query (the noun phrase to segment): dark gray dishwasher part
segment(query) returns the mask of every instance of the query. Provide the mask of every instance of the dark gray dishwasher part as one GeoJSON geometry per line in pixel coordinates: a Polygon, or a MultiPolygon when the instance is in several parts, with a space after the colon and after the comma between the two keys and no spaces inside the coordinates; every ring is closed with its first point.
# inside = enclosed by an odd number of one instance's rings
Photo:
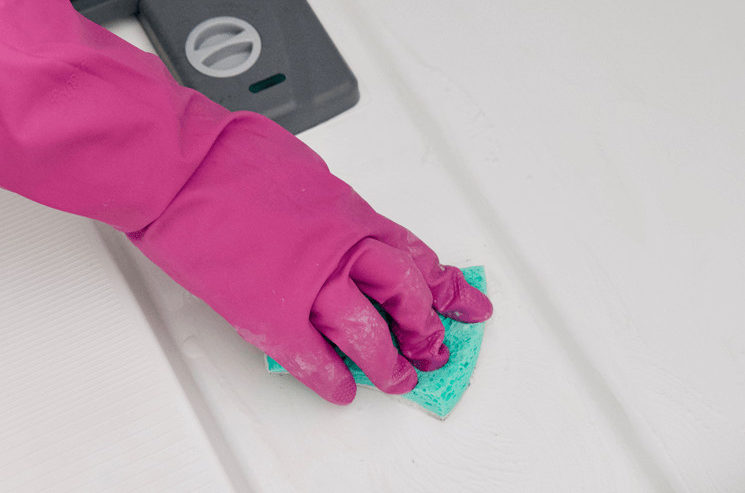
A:
{"type": "Polygon", "coordinates": [[[116,19],[133,15],[137,13],[139,0],[71,0],[74,7],[80,12],[94,22],[101,24],[112,21],[116,19]]]}
{"type": "Polygon", "coordinates": [[[72,0],[73,6],[96,22],[106,22],[125,15],[136,13],[155,48],[176,79],[182,84],[195,89],[231,110],[247,110],[262,113],[294,133],[310,128],[354,106],[360,98],[357,81],[306,0],[138,0],[72,0]]]}

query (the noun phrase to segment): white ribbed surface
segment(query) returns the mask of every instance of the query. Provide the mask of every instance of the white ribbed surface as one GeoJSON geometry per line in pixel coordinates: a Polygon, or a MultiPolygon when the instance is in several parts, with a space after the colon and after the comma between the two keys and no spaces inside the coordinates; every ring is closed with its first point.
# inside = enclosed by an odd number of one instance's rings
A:
{"type": "Polygon", "coordinates": [[[5,191],[0,191],[0,399],[0,491],[136,491],[221,491],[230,489],[221,469],[156,340],[98,238],[91,222],[39,206],[5,191]]]}
{"type": "MultiPolygon", "coordinates": [[[[117,258],[131,254],[139,276],[134,283],[147,291],[235,455],[259,491],[573,492],[745,492],[745,319],[745,261],[745,125],[742,2],[575,2],[470,0],[458,3],[444,0],[310,1],[360,82],[362,98],[356,107],[300,135],[380,212],[413,229],[450,264],[485,264],[496,316],[487,323],[482,351],[470,390],[444,424],[364,389],[350,407],[341,410],[325,403],[291,379],[267,378],[259,352],[241,344],[235,333],[198,300],[191,298],[136,252],[123,245],[117,258]]],[[[150,45],[135,22],[122,22],[114,30],[148,50],[150,45]]]]}

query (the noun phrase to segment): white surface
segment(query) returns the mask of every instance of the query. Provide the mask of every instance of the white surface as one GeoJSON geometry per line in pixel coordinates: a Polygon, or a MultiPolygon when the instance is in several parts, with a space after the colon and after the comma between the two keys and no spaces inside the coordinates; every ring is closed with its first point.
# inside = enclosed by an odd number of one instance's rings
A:
{"type": "Polygon", "coordinates": [[[107,488],[118,491],[214,491],[230,486],[205,433],[140,310],[109,257],[90,221],[48,209],[5,191],[0,191],[0,369],[0,491],[100,491],[107,488]]]}
{"type": "MultiPolygon", "coordinates": [[[[311,4],[361,82],[362,100],[354,109],[300,136],[381,212],[410,227],[453,265],[485,264],[497,315],[489,323],[479,364],[466,397],[444,424],[373,391],[361,390],[354,404],[343,409],[325,403],[292,379],[266,375],[260,353],[246,344],[214,313],[163,275],[116,234],[103,227],[101,243],[82,220],[52,216],[84,228],[86,241],[65,241],[65,246],[98,263],[83,270],[71,265],[63,279],[82,294],[67,301],[68,312],[83,324],[119,333],[116,323],[139,327],[138,359],[112,355],[104,361],[157,379],[168,403],[139,418],[155,421],[177,414],[186,418],[166,421],[169,440],[180,443],[178,460],[207,456],[194,481],[205,481],[213,492],[227,488],[226,477],[240,490],[271,491],[640,491],[745,492],[745,313],[745,130],[743,6],[734,2],[702,5],[576,2],[554,6],[545,1],[509,3],[477,0],[455,4],[441,0],[357,2],[313,0],[311,4]],[[88,296],[103,295],[80,284],[95,273],[108,285],[123,308],[114,316],[88,296]],[[110,257],[119,265],[125,279],[110,268],[110,257]],[[157,337],[145,338],[147,325],[157,337]]],[[[0,384],[10,400],[24,388],[49,421],[72,391],[50,393],[42,377],[17,381],[27,354],[46,342],[26,318],[0,333],[29,341],[26,348],[0,347],[0,384]]],[[[69,434],[45,438],[31,417],[13,424],[0,421],[0,432],[31,436],[44,451],[98,450],[69,434]]],[[[59,237],[29,220],[12,222],[17,231],[51,246],[38,254],[52,272],[59,237]]],[[[44,306],[53,294],[37,290],[33,274],[17,275],[8,292],[30,306],[44,306]]],[[[0,477],[24,484],[23,456],[18,444],[0,453],[0,477]]],[[[150,46],[135,21],[113,24],[114,31],[148,50],[150,46]]],[[[168,470],[173,466],[155,454],[138,462],[119,458],[122,467],[168,470]]],[[[13,254],[6,241],[0,244],[0,269],[20,268],[13,254]]],[[[129,395],[119,371],[109,381],[110,400],[129,395]]],[[[120,477],[108,475],[106,460],[92,474],[116,488],[120,477]]],[[[80,385],[80,376],[63,368],[55,376],[68,385],[80,385]]],[[[70,349],[59,358],[93,356],[97,349],[70,349]]],[[[130,440],[166,439],[134,428],[130,440]]],[[[4,301],[0,313],[5,322],[14,305],[4,301]]],[[[80,389],[80,402],[94,401],[95,394],[80,389]]],[[[161,489],[178,489],[165,473],[161,489]]],[[[49,462],[47,476],[68,463],[49,462]]],[[[57,321],[43,318],[49,332],[57,321]]]]}

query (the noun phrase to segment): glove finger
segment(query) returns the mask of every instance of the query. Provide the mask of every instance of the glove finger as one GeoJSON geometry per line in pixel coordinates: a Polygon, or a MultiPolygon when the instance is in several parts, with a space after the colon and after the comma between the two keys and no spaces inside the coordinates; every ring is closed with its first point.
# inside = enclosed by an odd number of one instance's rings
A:
{"type": "Polygon", "coordinates": [[[436,280],[432,280],[428,283],[433,293],[433,307],[440,313],[449,318],[467,323],[483,322],[491,317],[493,310],[490,300],[478,289],[468,284],[462,271],[455,266],[440,266],[441,275],[436,280]]]}
{"type": "Polygon", "coordinates": [[[415,369],[398,351],[394,345],[388,324],[356,286],[346,275],[339,275],[331,278],[323,287],[315,301],[310,320],[316,328],[333,342],[359,366],[377,388],[386,393],[399,394],[408,392],[416,386],[418,379],[415,369]]]}
{"type": "Polygon", "coordinates": [[[306,321],[305,328],[294,333],[292,337],[276,346],[269,344],[263,344],[265,352],[300,381],[323,398],[335,404],[344,405],[351,403],[356,395],[356,384],[349,370],[341,358],[329,343],[310,323],[306,321]]]}
{"type": "Polygon", "coordinates": [[[350,263],[349,275],[363,293],[378,301],[394,320],[392,328],[398,340],[402,354],[422,371],[431,371],[444,365],[449,357],[448,348],[443,344],[444,336],[444,327],[438,316],[432,308],[433,301],[432,294],[424,278],[412,259],[407,253],[376,240],[368,239],[359,243],[353,259],[350,263]]]}
{"type": "Polygon", "coordinates": [[[468,323],[482,322],[490,318],[493,311],[492,304],[486,296],[477,289],[469,285],[460,270],[456,267],[442,265],[434,251],[411,232],[392,221],[388,221],[390,234],[386,238],[386,242],[393,246],[409,253],[423,276],[432,293],[434,306],[436,310],[449,318],[468,323]]]}

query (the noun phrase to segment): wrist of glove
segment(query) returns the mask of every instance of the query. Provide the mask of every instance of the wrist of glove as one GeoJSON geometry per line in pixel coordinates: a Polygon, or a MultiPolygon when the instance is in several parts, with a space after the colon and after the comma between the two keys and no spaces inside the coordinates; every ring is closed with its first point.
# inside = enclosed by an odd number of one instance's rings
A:
{"type": "Polygon", "coordinates": [[[448,349],[443,343],[444,329],[436,312],[466,322],[485,321],[491,314],[491,304],[482,293],[468,285],[458,269],[441,265],[433,252],[409,231],[376,213],[351,187],[331,174],[323,161],[301,141],[270,120],[255,113],[237,112],[223,129],[202,162],[164,211],[144,229],[127,233],[131,241],[170,276],[221,314],[245,340],[259,347],[320,396],[337,404],[351,403],[357,388],[349,371],[328,340],[335,344],[359,365],[377,387],[387,393],[406,393],[418,383],[414,367],[424,371],[437,369],[448,361],[448,349]],[[365,296],[379,301],[394,320],[393,331],[402,351],[395,348],[388,326],[365,296]]]}

